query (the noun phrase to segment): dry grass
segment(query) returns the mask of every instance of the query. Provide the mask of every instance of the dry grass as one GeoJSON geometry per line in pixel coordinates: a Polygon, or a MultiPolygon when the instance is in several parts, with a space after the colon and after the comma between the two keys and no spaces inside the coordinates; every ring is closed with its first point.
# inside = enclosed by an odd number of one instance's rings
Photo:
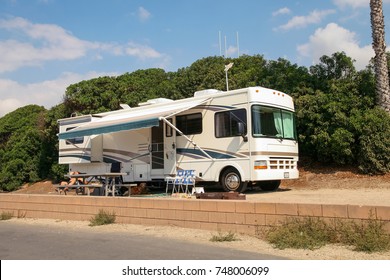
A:
{"type": "Polygon", "coordinates": [[[114,212],[112,213],[107,212],[102,209],[100,209],[98,214],[96,214],[92,219],[91,217],[89,226],[98,226],[102,225],[111,224],[115,222],[116,218],[116,216],[114,212]]]}
{"type": "Polygon", "coordinates": [[[384,222],[376,220],[371,217],[367,220],[359,222],[353,221],[345,221],[335,220],[330,224],[325,223],[324,221],[318,218],[309,218],[302,219],[292,219],[288,220],[280,226],[268,230],[265,235],[265,239],[272,244],[275,248],[282,249],[290,248],[301,249],[308,249],[312,250],[320,248],[328,244],[341,244],[351,246],[356,251],[369,253],[376,252],[387,252],[390,248],[390,235],[384,229],[384,222]]]}

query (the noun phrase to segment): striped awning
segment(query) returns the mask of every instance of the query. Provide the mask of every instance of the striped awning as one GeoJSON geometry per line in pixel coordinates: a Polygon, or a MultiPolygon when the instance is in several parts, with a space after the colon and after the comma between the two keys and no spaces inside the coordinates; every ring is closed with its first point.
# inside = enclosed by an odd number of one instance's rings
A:
{"type": "Polygon", "coordinates": [[[190,101],[186,100],[173,101],[165,103],[127,109],[117,111],[110,113],[105,113],[98,115],[90,122],[83,124],[68,131],[59,133],[58,136],[60,140],[70,139],[79,137],[102,134],[130,130],[140,129],[159,125],[160,118],[168,118],[186,110],[193,108],[207,101],[209,99],[198,99],[190,101]]]}

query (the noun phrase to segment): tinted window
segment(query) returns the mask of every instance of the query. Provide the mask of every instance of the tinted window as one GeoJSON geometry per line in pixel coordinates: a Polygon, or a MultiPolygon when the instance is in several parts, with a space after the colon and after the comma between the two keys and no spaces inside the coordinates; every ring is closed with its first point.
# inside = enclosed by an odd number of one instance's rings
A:
{"type": "Polygon", "coordinates": [[[226,137],[232,137],[240,135],[238,125],[240,123],[244,124],[244,135],[247,131],[247,124],[246,109],[240,109],[238,110],[234,110],[216,113],[215,116],[215,135],[217,138],[226,137]]]}
{"type": "MultiPolygon", "coordinates": [[[[190,135],[203,133],[202,132],[202,117],[201,113],[197,113],[195,114],[185,115],[176,117],[176,127],[186,135],[190,135]]],[[[180,134],[177,133],[178,137],[180,134]]]]}
{"type": "MultiPolygon", "coordinates": [[[[66,144],[70,145],[75,144],[82,144],[84,141],[84,137],[76,137],[74,138],[66,139],[66,144]]],[[[68,131],[73,129],[76,127],[70,127],[65,130],[68,131]]]]}

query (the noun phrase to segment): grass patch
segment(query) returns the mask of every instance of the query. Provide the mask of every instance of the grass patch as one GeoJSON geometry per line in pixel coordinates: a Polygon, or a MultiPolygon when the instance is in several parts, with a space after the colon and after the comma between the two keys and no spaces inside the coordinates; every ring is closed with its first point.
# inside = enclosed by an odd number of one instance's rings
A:
{"type": "Polygon", "coordinates": [[[291,219],[284,222],[281,226],[270,229],[265,234],[265,239],[279,249],[293,248],[300,249],[308,249],[312,250],[320,248],[327,244],[340,244],[352,246],[354,250],[368,253],[386,251],[390,250],[390,235],[385,231],[384,227],[385,223],[371,217],[367,220],[358,222],[354,221],[347,221],[335,220],[331,223],[325,223],[322,219],[312,217],[301,219],[291,219]]]}
{"type": "Polygon", "coordinates": [[[90,219],[90,223],[89,226],[98,226],[102,225],[111,224],[115,222],[116,218],[115,212],[110,213],[105,211],[102,209],[100,209],[98,213],[93,217],[90,219]]]}
{"type": "Polygon", "coordinates": [[[241,239],[238,239],[235,233],[229,231],[228,233],[217,232],[219,233],[217,235],[213,235],[210,239],[211,242],[227,242],[238,241],[241,239]]]}
{"type": "Polygon", "coordinates": [[[8,220],[12,218],[13,217],[13,213],[11,212],[2,212],[0,215],[0,220],[8,220]]]}

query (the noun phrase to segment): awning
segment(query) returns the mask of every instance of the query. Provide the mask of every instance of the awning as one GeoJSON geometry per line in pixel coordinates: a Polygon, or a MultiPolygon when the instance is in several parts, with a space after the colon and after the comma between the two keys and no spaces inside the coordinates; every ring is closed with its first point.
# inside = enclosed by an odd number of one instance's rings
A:
{"type": "Polygon", "coordinates": [[[186,110],[193,108],[209,100],[209,99],[192,100],[194,101],[181,100],[153,105],[149,105],[144,107],[139,107],[112,112],[112,114],[108,113],[102,114],[102,118],[92,119],[91,122],[84,124],[66,132],[59,133],[58,136],[61,140],[93,135],[116,132],[127,130],[132,130],[145,128],[154,126],[158,126],[161,117],[168,118],[186,110]]]}

